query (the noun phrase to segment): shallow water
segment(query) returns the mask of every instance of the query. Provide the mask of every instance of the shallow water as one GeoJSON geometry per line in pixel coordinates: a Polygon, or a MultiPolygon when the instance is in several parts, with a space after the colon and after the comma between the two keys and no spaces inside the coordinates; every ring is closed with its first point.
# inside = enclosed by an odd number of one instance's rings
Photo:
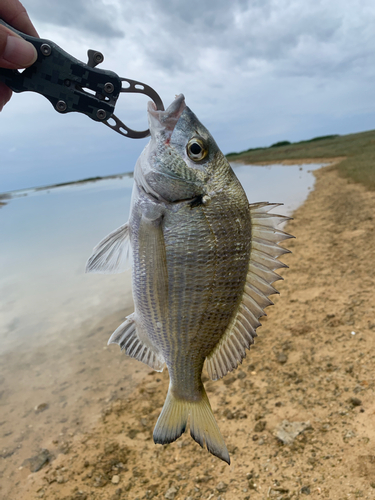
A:
{"type": "Polygon", "coordinates": [[[64,324],[71,328],[98,312],[103,315],[119,309],[130,300],[130,289],[126,290],[123,285],[129,281],[129,274],[117,276],[85,275],[84,270],[86,261],[96,243],[109,232],[125,222],[128,218],[130,198],[133,181],[131,175],[117,178],[44,190],[33,190],[14,193],[13,197],[0,211],[0,233],[4,236],[2,240],[0,260],[0,312],[2,316],[0,327],[1,353],[12,350],[27,339],[28,345],[32,341],[33,348],[40,343],[44,343],[47,330],[49,337],[64,324]],[[106,297],[111,294],[111,301],[106,297]]]}
{"type": "MultiPolygon", "coordinates": [[[[29,190],[12,193],[0,210],[1,251],[0,256],[0,433],[4,459],[0,474],[9,472],[7,465],[19,465],[40,446],[57,450],[68,433],[74,435],[88,426],[107,401],[131,390],[134,385],[150,369],[125,356],[114,346],[106,347],[107,338],[131,310],[132,304],[129,272],[118,275],[84,275],[85,263],[93,248],[104,236],[127,220],[133,179],[127,175],[120,177],[41,190],[29,190]],[[43,411],[34,410],[40,404],[45,405],[43,411]]],[[[278,213],[289,215],[305,200],[314,182],[313,171],[322,165],[266,166],[234,165],[235,171],[245,189],[250,202],[267,201],[285,204],[275,209],[278,213]]]]}

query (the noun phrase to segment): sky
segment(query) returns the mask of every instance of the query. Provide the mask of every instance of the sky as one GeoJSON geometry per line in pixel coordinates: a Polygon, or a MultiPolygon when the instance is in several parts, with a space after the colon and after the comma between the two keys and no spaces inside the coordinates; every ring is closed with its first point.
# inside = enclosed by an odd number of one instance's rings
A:
{"type": "MultiPolygon", "coordinates": [[[[328,134],[346,134],[375,129],[375,4],[373,0],[193,0],[63,0],[23,0],[24,4],[41,37],[52,40],[79,60],[87,62],[87,49],[100,50],[106,59],[99,67],[152,86],[168,106],[177,94],[184,93],[187,104],[209,130],[224,153],[269,145],[282,140],[297,141],[328,134]]],[[[134,140],[123,137],[105,126],[77,113],[60,115],[44,97],[28,92],[15,95],[0,114],[0,192],[131,171],[148,139],[134,140]]],[[[140,130],[147,128],[146,96],[121,94],[114,113],[128,126],[140,130]]]]}

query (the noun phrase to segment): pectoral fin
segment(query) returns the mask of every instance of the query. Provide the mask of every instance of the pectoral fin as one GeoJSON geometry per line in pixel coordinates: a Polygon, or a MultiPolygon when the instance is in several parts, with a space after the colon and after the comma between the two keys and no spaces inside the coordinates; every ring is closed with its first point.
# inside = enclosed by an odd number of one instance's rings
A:
{"type": "Polygon", "coordinates": [[[256,328],[261,325],[259,318],[265,314],[263,310],[273,302],[267,296],[278,292],[272,285],[275,281],[283,279],[274,270],[286,266],[276,258],[290,251],[278,245],[280,241],[294,237],[273,227],[289,218],[268,213],[268,211],[278,205],[265,203],[259,203],[249,205],[252,227],[252,239],[249,266],[241,302],[235,316],[220,341],[206,359],[206,364],[209,376],[213,381],[221,378],[238,366],[246,355],[246,351],[254,341],[256,334],[256,328]]]}
{"type": "Polygon", "coordinates": [[[157,221],[150,222],[146,218],[142,218],[139,231],[139,245],[140,253],[143,257],[142,262],[146,275],[144,278],[144,291],[150,298],[154,305],[155,310],[151,313],[155,315],[154,321],[166,314],[165,308],[168,300],[168,279],[166,254],[164,238],[161,226],[157,221]]]}
{"type": "Polygon", "coordinates": [[[129,235],[129,229],[128,222],[108,235],[94,248],[93,253],[89,259],[86,266],[86,273],[98,273],[107,274],[120,273],[126,270],[130,265],[130,257],[131,251],[129,235]]]}

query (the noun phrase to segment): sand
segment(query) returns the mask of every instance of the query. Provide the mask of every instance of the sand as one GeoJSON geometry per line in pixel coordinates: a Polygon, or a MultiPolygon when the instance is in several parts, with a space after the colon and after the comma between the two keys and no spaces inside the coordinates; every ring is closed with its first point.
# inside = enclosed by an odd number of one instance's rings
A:
{"type": "MultiPolygon", "coordinates": [[[[236,499],[347,498],[375,498],[375,417],[374,382],[375,356],[374,247],[375,193],[341,178],[332,166],[316,171],[316,186],[303,206],[296,211],[286,230],[297,237],[286,245],[293,251],[282,259],[291,267],[283,271],[284,281],[279,283],[280,296],[274,296],[275,305],[268,308],[254,345],[239,369],[217,382],[207,381],[206,386],[213,410],[231,455],[231,466],[227,465],[204,450],[186,433],[176,442],[164,447],[153,443],[152,431],[164,401],[168,385],[167,371],[161,374],[148,370],[132,393],[108,401],[102,400],[102,414],[87,432],[76,432],[72,426],[62,439],[58,434],[46,457],[50,460],[37,472],[29,472],[36,462],[21,463],[0,489],[0,497],[17,500],[44,498],[49,500],[198,499],[232,500],[236,499]],[[284,444],[276,434],[283,422],[287,431],[295,430],[289,444],[284,444]]],[[[114,350],[114,359],[122,354],[114,350]]]]}

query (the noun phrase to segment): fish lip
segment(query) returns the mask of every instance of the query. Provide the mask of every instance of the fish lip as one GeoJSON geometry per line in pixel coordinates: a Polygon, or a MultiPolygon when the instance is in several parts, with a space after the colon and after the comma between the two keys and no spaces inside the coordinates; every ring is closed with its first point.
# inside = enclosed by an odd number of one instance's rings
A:
{"type": "Polygon", "coordinates": [[[157,110],[156,106],[154,102],[149,102],[147,107],[149,122],[149,127],[152,138],[161,134],[170,138],[178,121],[186,107],[185,98],[183,94],[179,94],[165,111],[157,110]]]}

